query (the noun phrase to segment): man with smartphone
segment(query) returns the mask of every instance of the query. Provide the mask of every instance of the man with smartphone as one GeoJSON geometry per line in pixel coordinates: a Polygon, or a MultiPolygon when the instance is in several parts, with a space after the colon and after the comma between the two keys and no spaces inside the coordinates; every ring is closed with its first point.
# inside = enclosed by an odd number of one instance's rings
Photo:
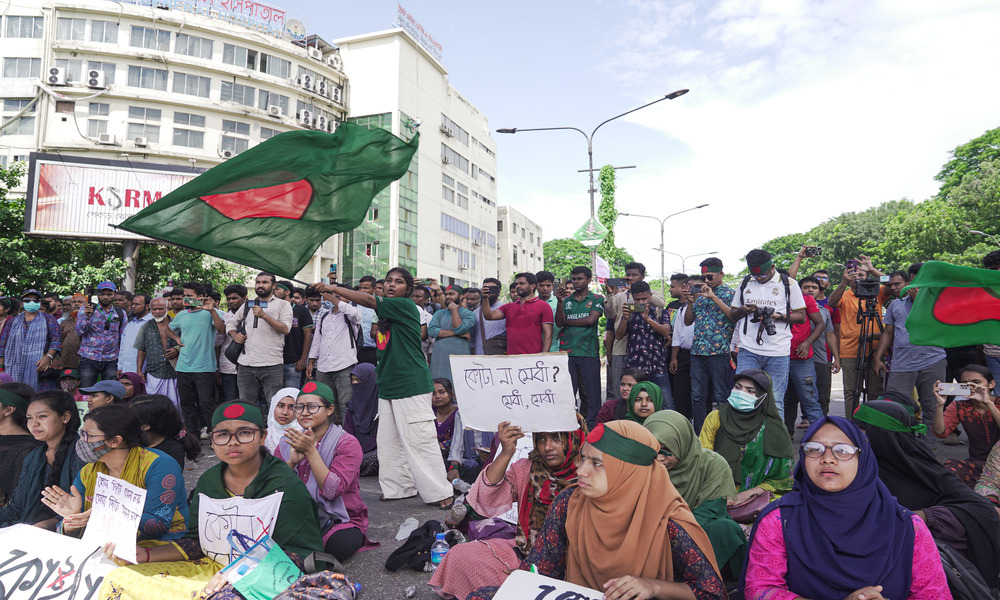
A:
{"type": "MultiPolygon", "coordinates": [[[[614,295],[609,298],[605,311],[607,315],[613,338],[613,343],[608,358],[610,369],[608,376],[605,396],[609,399],[617,398],[618,386],[623,370],[626,365],[629,343],[629,334],[627,333],[622,337],[618,337],[617,328],[627,320],[624,309],[625,304],[638,302],[631,293],[630,288],[635,282],[644,281],[646,269],[642,263],[632,262],[625,266],[624,286],[614,290],[614,295]]],[[[661,310],[666,306],[665,300],[658,291],[652,291],[648,303],[661,310]]],[[[661,372],[665,372],[666,364],[661,372]]],[[[613,281],[609,279],[609,284],[613,281]]]]}
{"type": "Polygon", "coordinates": [[[75,329],[81,340],[79,352],[80,359],[81,387],[91,387],[99,380],[117,380],[117,364],[120,346],[121,334],[125,325],[126,314],[112,305],[117,286],[108,280],[97,285],[96,292],[98,307],[89,302],[78,312],[75,329]]]}
{"type": "Polygon", "coordinates": [[[873,367],[883,378],[888,370],[885,388],[886,392],[897,392],[908,396],[917,388],[918,400],[922,409],[922,420],[929,428],[933,427],[935,410],[937,405],[934,389],[935,382],[945,380],[947,360],[944,348],[929,346],[916,346],[910,343],[906,323],[918,290],[914,288],[899,296],[900,292],[917,274],[923,263],[915,263],[909,266],[908,272],[896,271],[890,275],[889,292],[900,299],[889,303],[883,318],[884,328],[874,355],[873,367]],[[883,359],[891,346],[891,362],[888,369],[883,359]]]}
{"type": "Polygon", "coordinates": [[[615,330],[616,341],[628,338],[626,367],[632,369],[640,369],[646,373],[649,381],[659,386],[662,396],[662,409],[674,410],[674,402],[668,375],[667,341],[671,334],[670,319],[667,311],[652,304],[652,290],[647,282],[639,280],[631,284],[629,291],[630,296],[634,301],[622,305],[622,316],[615,330]]]}
{"type": "MultiPolygon", "coordinates": [[[[476,322],[471,332],[470,346],[474,355],[502,355],[507,353],[507,344],[506,323],[505,319],[487,321],[482,314],[481,306],[474,311],[476,322]]],[[[493,311],[497,311],[503,304],[498,300],[502,289],[502,283],[495,278],[487,278],[483,280],[482,290],[483,298],[480,304],[488,304],[493,311]]]]}
{"type": "Polygon", "coordinates": [[[602,405],[600,390],[600,363],[598,329],[598,322],[604,310],[604,298],[589,291],[592,273],[588,267],[579,266],[572,269],[571,278],[574,292],[570,295],[565,287],[557,296],[560,300],[555,317],[556,324],[563,328],[561,335],[561,350],[569,353],[568,366],[574,390],[577,394],[581,388],[585,390],[581,395],[580,413],[586,418],[589,428],[593,428],[596,424],[597,415],[602,405]]]}
{"type": "Polygon", "coordinates": [[[489,321],[505,319],[508,333],[507,355],[534,354],[548,351],[551,345],[553,317],[552,311],[546,302],[536,296],[537,279],[533,273],[518,273],[515,277],[515,291],[519,301],[505,304],[494,311],[484,299],[481,303],[481,315],[489,321]]]}
{"type": "Polygon", "coordinates": [[[181,341],[176,368],[178,394],[187,431],[193,433],[200,432],[202,439],[207,439],[215,406],[215,373],[218,368],[215,350],[215,334],[225,332],[224,314],[215,308],[214,300],[206,294],[205,286],[199,282],[188,282],[183,284],[183,303],[186,308],[175,316],[169,323],[169,328],[180,336],[181,341]]]}
{"type": "Polygon", "coordinates": [[[667,306],[668,310],[673,306],[674,310],[671,320],[671,353],[668,368],[670,375],[671,388],[676,410],[688,418],[692,418],[690,366],[691,366],[691,349],[693,341],[693,327],[685,324],[684,316],[688,309],[688,299],[691,295],[689,285],[693,283],[703,284],[704,282],[700,275],[691,276],[681,273],[671,274],[670,293],[676,300],[667,306]]]}
{"type": "Polygon", "coordinates": [[[730,391],[730,346],[735,325],[721,308],[732,302],[736,292],[724,284],[723,262],[715,257],[708,257],[700,263],[701,273],[705,283],[693,283],[684,316],[684,324],[695,327],[691,349],[691,401],[695,432],[699,433],[706,417],[714,405],[723,405],[730,391]]]}

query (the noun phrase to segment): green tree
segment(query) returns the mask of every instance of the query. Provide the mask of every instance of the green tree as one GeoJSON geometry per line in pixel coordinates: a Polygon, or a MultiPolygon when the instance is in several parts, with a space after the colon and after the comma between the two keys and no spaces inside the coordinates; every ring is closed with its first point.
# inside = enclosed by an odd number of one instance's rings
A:
{"type": "Polygon", "coordinates": [[[1000,128],[996,128],[986,132],[982,135],[956,148],[950,153],[952,157],[934,178],[943,183],[938,195],[944,196],[950,193],[967,175],[978,171],[982,164],[993,161],[1000,158],[1000,128]]]}
{"type": "Polygon", "coordinates": [[[615,245],[615,226],[619,214],[615,205],[616,179],[615,169],[610,165],[606,165],[599,171],[598,185],[602,197],[597,214],[598,220],[610,231],[597,249],[597,254],[609,263],[612,277],[620,277],[624,275],[624,266],[634,260],[633,256],[624,249],[615,245]]]}
{"type": "MultiPolygon", "coordinates": [[[[104,280],[121,281],[125,273],[122,243],[56,239],[29,237],[24,234],[25,200],[8,196],[8,190],[18,185],[25,172],[23,163],[16,163],[5,169],[0,169],[0,239],[4,240],[5,260],[0,263],[0,278],[8,288],[3,292],[16,294],[28,288],[67,294],[74,291],[82,291],[104,280]]],[[[143,243],[140,247],[136,290],[149,292],[162,287],[171,279],[176,283],[189,280],[209,282],[220,291],[225,285],[245,281],[251,273],[250,269],[231,263],[207,259],[203,253],[179,247],[143,243]]]]}
{"type": "Polygon", "coordinates": [[[591,266],[591,250],[574,238],[561,238],[547,241],[543,245],[543,253],[545,270],[552,272],[557,278],[569,277],[571,269],[577,266],[591,266]]]}

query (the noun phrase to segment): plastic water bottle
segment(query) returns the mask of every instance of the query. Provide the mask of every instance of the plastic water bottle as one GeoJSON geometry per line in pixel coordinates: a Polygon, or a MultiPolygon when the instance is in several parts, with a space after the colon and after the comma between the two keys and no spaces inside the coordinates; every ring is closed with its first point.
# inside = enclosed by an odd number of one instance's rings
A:
{"type": "Polygon", "coordinates": [[[455,478],[452,482],[453,487],[461,493],[464,494],[468,492],[471,488],[471,485],[460,478],[455,478]]]}
{"type": "Polygon", "coordinates": [[[437,533],[435,542],[431,546],[431,562],[432,569],[436,569],[439,566],[450,547],[445,538],[445,533],[437,533]]]}

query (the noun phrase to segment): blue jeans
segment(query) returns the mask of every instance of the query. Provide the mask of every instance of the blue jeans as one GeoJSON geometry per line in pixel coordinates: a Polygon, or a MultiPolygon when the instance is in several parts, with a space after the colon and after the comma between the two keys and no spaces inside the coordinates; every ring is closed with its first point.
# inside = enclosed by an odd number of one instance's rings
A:
{"type": "Polygon", "coordinates": [[[223,401],[227,401],[237,399],[239,398],[239,393],[236,374],[231,374],[221,373],[222,397],[223,401]]]}
{"type": "Polygon", "coordinates": [[[717,355],[707,356],[691,355],[691,366],[690,370],[692,411],[695,432],[699,434],[707,414],[717,405],[725,403],[731,389],[729,358],[729,353],[717,355]]]}
{"type": "Polygon", "coordinates": [[[96,384],[99,379],[103,381],[117,381],[117,359],[108,361],[96,361],[84,357],[80,357],[79,369],[81,377],[81,383],[80,388],[89,388],[96,384]]]}
{"type": "MultiPolygon", "coordinates": [[[[789,383],[793,386],[804,416],[812,423],[820,419],[823,415],[822,409],[819,403],[819,394],[816,382],[816,369],[814,361],[810,359],[804,360],[789,360],[789,383]]],[[[790,416],[794,422],[795,413],[790,416]]]]}
{"type": "Polygon", "coordinates": [[[784,417],[784,395],[788,384],[790,359],[788,355],[775,357],[759,355],[741,347],[738,356],[736,374],[747,370],[756,369],[765,371],[770,377],[772,381],[772,391],[780,416],[784,417]]]}
{"type": "Polygon", "coordinates": [[[667,373],[660,373],[658,374],[649,374],[647,380],[659,386],[662,396],[662,410],[674,410],[675,406],[668,375],[667,373]]]}
{"type": "Polygon", "coordinates": [[[293,387],[299,389],[305,384],[303,382],[305,373],[304,371],[297,371],[295,362],[283,365],[283,379],[284,387],[293,387]]]}
{"type": "Polygon", "coordinates": [[[582,357],[568,356],[568,365],[574,392],[577,393],[581,385],[586,396],[586,400],[580,395],[581,399],[580,412],[588,422],[588,429],[592,429],[596,424],[597,415],[603,403],[600,387],[600,357],[582,357]]]}

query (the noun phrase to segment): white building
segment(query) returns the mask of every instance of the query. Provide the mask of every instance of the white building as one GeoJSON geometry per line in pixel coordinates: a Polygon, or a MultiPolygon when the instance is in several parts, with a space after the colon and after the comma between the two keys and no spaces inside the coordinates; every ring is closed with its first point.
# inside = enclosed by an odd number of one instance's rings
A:
{"type": "Polygon", "coordinates": [[[489,133],[487,118],[449,84],[448,75],[441,63],[401,28],[335,40],[350,81],[350,120],[371,127],[381,127],[407,140],[419,130],[420,140],[417,158],[409,173],[377,197],[366,223],[344,236],[342,280],[353,281],[370,272],[380,278],[392,264],[406,267],[418,278],[436,278],[444,284],[480,284],[485,277],[497,276],[497,242],[494,229],[497,221],[496,146],[489,133]]]}
{"type": "MultiPolygon", "coordinates": [[[[82,156],[88,168],[129,178],[138,186],[158,167],[206,169],[281,132],[303,127],[332,131],[347,113],[346,80],[337,49],[314,36],[306,36],[302,24],[275,7],[234,0],[34,0],[11,3],[0,19],[0,56],[2,60],[0,162],[6,165],[36,152],[64,158],[69,163],[82,156]]],[[[340,259],[339,241],[333,237],[319,249],[298,278],[314,282],[340,259]]],[[[118,201],[119,222],[139,210],[138,198],[131,207],[126,195],[124,206],[118,201]]],[[[65,237],[86,237],[89,233],[68,228],[65,237]]]]}
{"type": "Polygon", "coordinates": [[[510,206],[500,206],[497,210],[497,232],[499,248],[498,268],[499,272],[498,279],[506,284],[512,281],[515,274],[523,272],[536,273],[544,269],[542,228],[510,206]]]}

